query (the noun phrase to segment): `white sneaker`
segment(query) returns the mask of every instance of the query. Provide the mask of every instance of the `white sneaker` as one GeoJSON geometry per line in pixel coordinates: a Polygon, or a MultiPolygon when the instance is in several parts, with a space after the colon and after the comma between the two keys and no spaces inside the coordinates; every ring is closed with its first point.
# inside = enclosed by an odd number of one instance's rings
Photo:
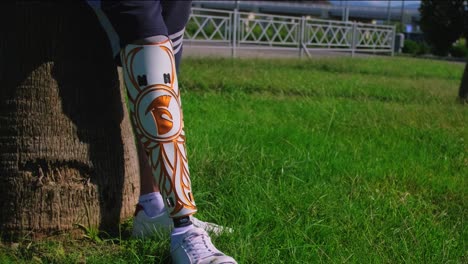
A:
{"type": "MultiPolygon", "coordinates": [[[[150,237],[155,235],[169,235],[173,228],[173,222],[166,211],[163,213],[154,217],[147,216],[143,209],[142,205],[137,205],[136,210],[134,215],[132,237],[143,238],[150,237]]],[[[225,227],[212,223],[202,221],[192,216],[190,218],[194,226],[202,229],[215,235],[219,235],[224,232],[231,233],[233,232],[233,228],[225,227]]]]}
{"type": "Polygon", "coordinates": [[[179,235],[171,235],[171,250],[172,262],[175,264],[238,264],[232,257],[226,255],[214,247],[207,232],[200,228],[194,227],[184,233],[179,235]]]}
{"type": "Polygon", "coordinates": [[[232,233],[233,229],[229,227],[226,227],[215,224],[210,222],[206,222],[198,219],[196,217],[190,216],[190,219],[192,223],[195,227],[203,229],[209,233],[211,233],[218,236],[222,234],[223,233],[232,233]]]}
{"type": "Polygon", "coordinates": [[[173,228],[173,221],[168,215],[167,211],[164,212],[154,217],[147,216],[143,209],[142,205],[137,205],[136,210],[134,215],[132,236],[139,238],[145,238],[157,235],[158,236],[168,236],[173,228]]]}

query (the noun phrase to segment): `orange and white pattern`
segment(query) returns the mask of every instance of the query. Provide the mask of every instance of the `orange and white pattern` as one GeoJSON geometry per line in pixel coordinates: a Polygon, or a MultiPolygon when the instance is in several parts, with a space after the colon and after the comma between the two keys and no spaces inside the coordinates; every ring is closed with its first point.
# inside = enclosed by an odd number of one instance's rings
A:
{"type": "Polygon", "coordinates": [[[127,89],[130,110],[135,132],[148,153],[154,177],[159,185],[161,193],[164,198],[171,217],[180,217],[190,215],[196,212],[196,206],[192,194],[189,169],[186,155],[184,125],[174,57],[171,42],[167,41],[146,45],[128,45],[122,50],[121,55],[125,82],[127,89]]]}

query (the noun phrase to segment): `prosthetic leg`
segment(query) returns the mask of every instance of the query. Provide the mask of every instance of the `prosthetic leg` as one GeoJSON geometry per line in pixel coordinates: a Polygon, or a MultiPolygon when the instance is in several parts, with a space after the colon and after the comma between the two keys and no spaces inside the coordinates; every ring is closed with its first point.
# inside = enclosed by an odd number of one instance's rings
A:
{"type": "Polygon", "coordinates": [[[168,40],[147,45],[140,45],[128,44],[121,52],[121,57],[124,79],[127,89],[130,112],[136,135],[142,143],[148,155],[155,180],[158,184],[170,216],[175,219],[193,215],[197,210],[192,193],[190,177],[186,154],[184,128],[179,89],[177,80],[175,60],[171,43],[169,39],[168,40]]]}

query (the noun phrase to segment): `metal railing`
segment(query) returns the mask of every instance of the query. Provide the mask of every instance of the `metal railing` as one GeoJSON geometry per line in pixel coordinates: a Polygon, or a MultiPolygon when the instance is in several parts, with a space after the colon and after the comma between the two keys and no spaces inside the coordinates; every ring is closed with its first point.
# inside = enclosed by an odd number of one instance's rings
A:
{"type": "Polygon", "coordinates": [[[239,33],[238,44],[254,44],[267,45],[271,47],[276,46],[285,47],[298,46],[300,41],[299,37],[300,32],[299,29],[300,25],[297,23],[298,19],[297,17],[280,16],[275,16],[263,14],[242,13],[238,13],[239,17],[239,33]]]}
{"type": "Polygon", "coordinates": [[[340,51],[348,51],[353,55],[358,52],[387,53],[393,55],[393,50],[395,38],[395,26],[389,26],[308,18],[304,17],[284,16],[266,14],[216,10],[212,9],[194,8],[186,27],[184,38],[186,42],[214,47],[230,47],[235,57],[237,49],[281,49],[298,50],[300,55],[306,54],[311,57],[311,51],[317,50],[340,51]]]}
{"type": "Polygon", "coordinates": [[[206,42],[231,43],[233,24],[233,12],[226,11],[205,9],[193,8],[191,15],[187,24],[184,36],[184,40],[187,40],[195,42],[206,42]]]}

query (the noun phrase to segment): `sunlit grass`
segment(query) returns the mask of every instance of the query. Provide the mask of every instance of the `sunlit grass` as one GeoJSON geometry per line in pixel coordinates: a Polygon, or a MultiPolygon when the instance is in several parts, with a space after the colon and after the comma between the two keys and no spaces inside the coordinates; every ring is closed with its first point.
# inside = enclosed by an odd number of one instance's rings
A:
{"type": "MultiPolygon", "coordinates": [[[[199,209],[197,217],[233,227],[236,232],[212,239],[219,248],[235,257],[241,263],[399,263],[404,262],[427,263],[466,263],[468,230],[466,226],[467,209],[468,141],[468,108],[455,102],[463,65],[436,61],[396,58],[335,59],[313,60],[265,60],[187,59],[182,66],[180,80],[182,88],[189,160],[195,196],[199,209]]],[[[21,242],[16,250],[5,247],[0,252],[0,262],[30,262],[143,263],[168,263],[168,241],[144,241],[118,237],[97,242],[88,239],[37,243],[21,242]]]]}

